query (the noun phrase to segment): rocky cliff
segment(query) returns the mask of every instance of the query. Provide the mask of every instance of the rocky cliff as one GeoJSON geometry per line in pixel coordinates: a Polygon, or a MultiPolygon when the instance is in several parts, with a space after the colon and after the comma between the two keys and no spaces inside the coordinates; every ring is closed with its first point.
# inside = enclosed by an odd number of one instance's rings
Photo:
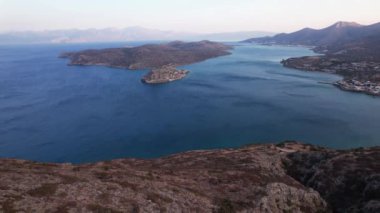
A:
{"type": "Polygon", "coordinates": [[[0,160],[0,212],[148,212],[333,212],[380,212],[380,147],[340,151],[292,142],[279,144],[255,145],[235,149],[192,151],[152,160],[124,159],[79,165],[46,163],[7,159],[0,160]]]}

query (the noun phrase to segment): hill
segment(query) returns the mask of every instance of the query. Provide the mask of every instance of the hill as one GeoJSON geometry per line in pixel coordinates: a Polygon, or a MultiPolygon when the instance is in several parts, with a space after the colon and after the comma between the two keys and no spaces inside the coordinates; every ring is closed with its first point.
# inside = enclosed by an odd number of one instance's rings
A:
{"type": "Polygon", "coordinates": [[[252,42],[262,44],[294,45],[312,46],[316,52],[333,55],[343,55],[343,57],[351,55],[359,60],[363,60],[380,61],[380,49],[379,51],[380,43],[380,23],[365,26],[352,22],[338,22],[330,26],[322,29],[315,29],[307,28],[288,34],[284,33],[276,35],[272,37],[265,37],[248,39],[242,42],[252,42]]]}
{"type": "Polygon", "coordinates": [[[380,33],[380,23],[372,25],[366,26],[353,22],[338,22],[323,29],[319,29],[305,28],[300,30],[292,33],[284,33],[278,34],[272,37],[268,37],[254,38],[245,40],[245,42],[255,42],[263,44],[271,44],[294,45],[316,46],[327,45],[331,45],[335,43],[339,43],[349,41],[368,36],[373,34],[380,33]]]}

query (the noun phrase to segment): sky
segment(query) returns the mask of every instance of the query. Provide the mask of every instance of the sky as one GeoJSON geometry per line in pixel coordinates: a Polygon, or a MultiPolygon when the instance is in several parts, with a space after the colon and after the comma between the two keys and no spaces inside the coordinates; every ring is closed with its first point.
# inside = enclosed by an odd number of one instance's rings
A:
{"type": "Polygon", "coordinates": [[[138,26],[155,29],[188,32],[208,33],[217,32],[248,31],[255,30],[273,32],[291,32],[305,27],[322,28],[339,21],[353,21],[363,24],[369,24],[380,22],[380,0],[375,0],[0,0],[0,32],[34,30],[70,29],[107,28],[123,28],[133,26],[138,26]]]}

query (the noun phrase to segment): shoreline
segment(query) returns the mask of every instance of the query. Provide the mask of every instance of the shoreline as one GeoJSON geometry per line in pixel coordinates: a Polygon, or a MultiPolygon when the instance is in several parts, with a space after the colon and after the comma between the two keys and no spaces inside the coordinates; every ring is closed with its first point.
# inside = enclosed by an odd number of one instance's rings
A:
{"type": "Polygon", "coordinates": [[[343,59],[339,59],[332,57],[328,55],[322,55],[320,56],[306,56],[284,59],[280,63],[285,67],[302,71],[318,72],[334,74],[341,76],[342,80],[337,81],[331,84],[342,90],[346,91],[364,94],[377,97],[380,97],[380,82],[370,80],[375,77],[380,70],[380,63],[374,62],[366,62],[362,61],[358,62],[348,62],[343,59]]]}
{"type": "Polygon", "coordinates": [[[344,91],[359,93],[364,94],[375,97],[380,97],[380,85],[374,85],[376,86],[370,85],[368,86],[364,85],[360,85],[363,84],[359,82],[357,83],[351,81],[353,80],[348,80],[353,83],[348,83],[348,81],[346,80],[339,80],[341,81],[334,82],[333,85],[340,89],[344,91]],[[377,87],[379,88],[375,88],[371,89],[371,87],[377,87]]]}
{"type": "MultiPolygon", "coordinates": [[[[286,45],[285,44],[269,43],[252,42],[242,41],[242,43],[246,43],[258,45],[269,46],[292,47],[302,47],[312,51],[317,55],[309,56],[292,57],[290,58],[284,59],[280,62],[284,67],[302,71],[308,71],[315,72],[328,73],[338,75],[342,77],[342,80],[336,81],[337,82],[328,83],[343,91],[365,94],[371,96],[376,97],[380,97],[380,82],[374,82],[367,79],[363,79],[359,80],[354,78],[355,77],[348,78],[345,75],[345,70],[340,68],[330,67],[325,64],[317,62],[311,62],[307,59],[317,58],[325,60],[324,62],[330,60],[332,61],[336,59],[330,55],[326,54],[326,50],[322,49],[318,49],[318,46],[294,45],[290,44],[286,45]]],[[[364,74],[372,75],[376,75],[376,71],[380,73],[380,63],[376,62],[357,61],[347,61],[343,60],[345,64],[345,68],[350,71],[357,75],[361,75],[362,70],[365,70],[364,74]],[[360,71],[356,70],[360,68],[360,71]]]]}

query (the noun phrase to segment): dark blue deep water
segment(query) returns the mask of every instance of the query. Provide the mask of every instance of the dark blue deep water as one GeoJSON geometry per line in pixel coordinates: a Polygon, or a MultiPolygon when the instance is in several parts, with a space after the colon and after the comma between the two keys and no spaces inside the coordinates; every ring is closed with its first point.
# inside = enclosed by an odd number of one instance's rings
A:
{"type": "Polygon", "coordinates": [[[141,77],[148,71],[132,71],[102,67],[65,66],[68,61],[57,57],[61,52],[93,48],[102,48],[127,44],[87,44],[85,45],[46,45],[0,46],[0,157],[8,157],[57,162],[86,162],[126,157],[150,158],[187,150],[229,147],[237,147],[248,143],[265,142],[277,142],[292,139],[335,148],[344,148],[380,145],[380,98],[375,98],[365,95],[341,91],[331,85],[320,82],[334,82],[341,77],[322,73],[312,73],[283,68],[279,62],[283,58],[313,54],[309,49],[294,47],[275,47],[246,45],[236,46],[232,55],[218,58],[184,67],[192,72],[183,80],[163,85],[145,85],[140,82],[141,77]]]}

